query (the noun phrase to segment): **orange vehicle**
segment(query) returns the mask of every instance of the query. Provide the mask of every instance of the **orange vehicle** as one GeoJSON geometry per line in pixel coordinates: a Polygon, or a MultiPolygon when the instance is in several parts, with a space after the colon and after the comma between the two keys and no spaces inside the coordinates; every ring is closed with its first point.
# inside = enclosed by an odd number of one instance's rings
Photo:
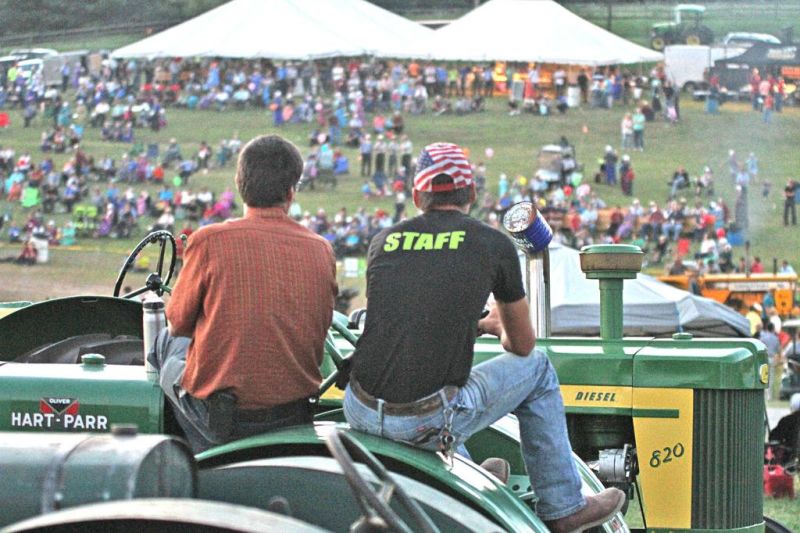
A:
{"type": "MultiPolygon", "coordinates": [[[[789,316],[793,308],[798,276],[794,273],[790,274],[755,273],[720,273],[718,274],[706,274],[698,277],[698,283],[701,295],[715,300],[738,310],[744,314],[753,303],[763,304],[765,298],[769,293],[780,316],[789,316]]],[[[690,276],[685,274],[659,276],[658,280],[685,290],[689,290],[690,276]]]]}

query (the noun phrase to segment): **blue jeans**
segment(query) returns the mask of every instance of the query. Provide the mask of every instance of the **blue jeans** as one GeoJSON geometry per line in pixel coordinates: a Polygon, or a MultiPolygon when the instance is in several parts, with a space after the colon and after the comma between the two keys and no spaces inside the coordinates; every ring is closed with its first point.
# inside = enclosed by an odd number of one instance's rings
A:
{"type": "MultiPolygon", "coordinates": [[[[581,481],[572,456],[566,428],[564,409],[557,376],[549,360],[543,352],[535,349],[529,356],[523,357],[505,353],[474,367],[467,382],[448,405],[453,409],[452,432],[456,446],[462,446],[470,436],[486,428],[510,412],[516,415],[519,421],[522,452],[531,483],[538,497],[537,512],[543,520],[552,520],[573,514],[586,504],[580,491],[581,481]]],[[[417,416],[400,416],[386,415],[362,404],[348,386],[344,402],[344,413],[352,428],[406,443],[432,451],[438,451],[445,415],[444,410],[417,416]]]]}

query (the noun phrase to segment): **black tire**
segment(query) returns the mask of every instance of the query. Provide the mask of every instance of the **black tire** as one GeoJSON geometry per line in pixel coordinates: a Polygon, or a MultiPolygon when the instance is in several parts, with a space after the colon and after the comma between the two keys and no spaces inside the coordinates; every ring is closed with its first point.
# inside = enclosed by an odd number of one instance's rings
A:
{"type": "Polygon", "coordinates": [[[684,36],[684,40],[685,44],[690,45],[698,45],[702,44],[702,39],[699,34],[694,32],[690,32],[684,36]]]}
{"type": "Polygon", "coordinates": [[[697,29],[699,29],[699,35],[701,40],[701,44],[710,44],[714,41],[714,36],[713,31],[709,28],[705,26],[701,26],[697,29]]]}
{"type": "Polygon", "coordinates": [[[765,533],[794,533],[794,531],[780,523],[778,521],[764,515],[765,527],[765,533]]]}
{"type": "Polygon", "coordinates": [[[668,44],[666,38],[660,36],[656,36],[651,39],[651,48],[658,51],[663,51],[667,44],[668,44]]]}
{"type": "Polygon", "coordinates": [[[695,83],[690,81],[691,82],[686,82],[683,87],[683,91],[684,91],[689,94],[693,94],[696,89],[697,88],[695,83]]]}

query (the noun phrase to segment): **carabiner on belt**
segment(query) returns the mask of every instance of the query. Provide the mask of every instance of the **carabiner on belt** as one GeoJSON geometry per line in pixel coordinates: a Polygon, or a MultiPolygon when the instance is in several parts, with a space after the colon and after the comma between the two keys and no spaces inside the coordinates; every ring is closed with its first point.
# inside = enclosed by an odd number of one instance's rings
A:
{"type": "Polygon", "coordinates": [[[452,432],[453,426],[453,422],[455,411],[450,405],[444,390],[441,390],[439,393],[443,406],[445,406],[443,412],[444,422],[440,437],[440,448],[447,459],[451,468],[453,465],[453,458],[455,451],[455,438],[452,432]]]}

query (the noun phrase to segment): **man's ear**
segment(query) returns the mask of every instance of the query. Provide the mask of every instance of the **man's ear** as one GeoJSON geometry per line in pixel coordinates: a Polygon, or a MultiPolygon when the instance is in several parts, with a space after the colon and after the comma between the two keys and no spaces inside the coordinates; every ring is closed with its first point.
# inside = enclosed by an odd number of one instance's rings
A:
{"type": "Polygon", "coordinates": [[[296,186],[293,186],[289,188],[287,195],[286,201],[287,205],[290,205],[294,200],[296,193],[296,186]]]}
{"type": "Polygon", "coordinates": [[[469,203],[471,204],[475,203],[477,196],[476,188],[474,182],[470,187],[469,203]]]}
{"type": "Polygon", "coordinates": [[[419,195],[419,191],[416,189],[412,189],[412,197],[414,205],[419,209],[421,204],[420,198],[419,195]]]}

